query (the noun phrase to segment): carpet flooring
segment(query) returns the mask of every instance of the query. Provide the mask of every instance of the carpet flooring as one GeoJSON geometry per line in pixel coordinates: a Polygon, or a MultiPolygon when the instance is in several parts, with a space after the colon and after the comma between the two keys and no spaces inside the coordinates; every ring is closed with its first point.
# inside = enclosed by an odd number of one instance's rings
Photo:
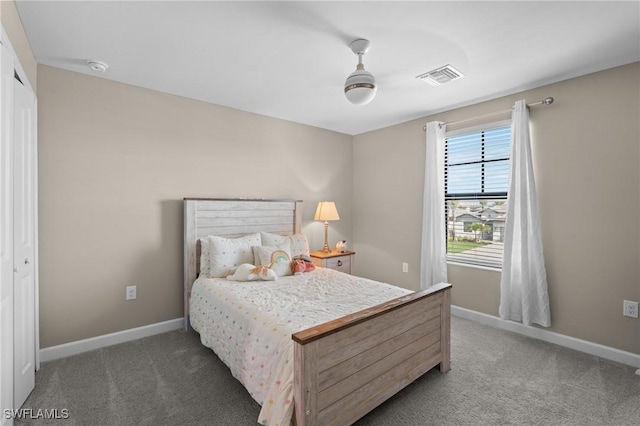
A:
{"type": "MultiPolygon", "coordinates": [[[[635,368],[455,317],[452,321],[452,370],[445,374],[432,370],[359,421],[358,426],[402,426],[515,425],[640,426],[640,376],[634,374],[635,368]]],[[[42,364],[36,375],[36,387],[23,407],[36,413],[38,409],[67,409],[69,418],[56,420],[34,419],[15,420],[15,426],[38,425],[219,425],[224,426],[255,425],[260,408],[212,351],[202,346],[195,332],[174,331],[42,364]]]]}

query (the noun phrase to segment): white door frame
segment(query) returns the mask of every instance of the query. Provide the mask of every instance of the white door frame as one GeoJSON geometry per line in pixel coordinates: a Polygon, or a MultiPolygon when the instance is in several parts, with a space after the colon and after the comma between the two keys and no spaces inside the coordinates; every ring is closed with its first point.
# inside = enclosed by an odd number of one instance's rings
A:
{"type": "Polygon", "coordinates": [[[3,43],[0,47],[0,159],[0,220],[0,286],[0,390],[0,426],[13,426],[13,419],[5,418],[4,410],[13,408],[14,401],[13,320],[13,266],[14,262],[13,251],[13,138],[12,130],[13,116],[13,98],[11,94],[13,90],[13,58],[3,43]]]}
{"type": "MultiPolygon", "coordinates": [[[[13,158],[13,89],[14,73],[18,75],[24,87],[34,95],[35,101],[34,124],[34,135],[35,139],[33,153],[34,202],[34,266],[35,270],[34,287],[35,366],[36,370],[40,368],[39,333],[39,283],[38,204],[37,121],[37,97],[3,26],[0,23],[0,72],[0,134],[3,158],[5,154],[10,154],[7,158],[13,158]]],[[[2,377],[2,391],[0,395],[1,409],[13,408],[13,374],[9,374],[3,369],[0,373],[2,377]],[[8,395],[5,395],[5,390],[10,390],[4,386],[10,378],[11,387],[10,392],[12,403],[8,407],[5,403],[8,395]]],[[[9,235],[5,232],[1,236],[0,248],[11,246],[11,252],[6,251],[0,254],[0,260],[4,261],[4,257],[9,256],[13,257],[13,235],[9,235]],[[9,238],[11,244],[6,244],[9,238]]],[[[2,205],[3,221],[7,217],[6,213],[12,212],[9,220],[13,221],[13,169],[12,167],[11,186],[11,206],[2,205]]],[[[5,176],[0,176],[0,191],[4,191],[9,183],[5,176]]],[[[0,425],[13,425],[13,419],[4,419],[4,415],[0,415],[0,425]]],[[[4,271],[0,270],[4,287],[6,275],[4,271]]],[[[7,339],[4,328],[0,333],[1,339],[7,339]]],[[[11,279],[11,299],[13,299],[13,279],[11,279]]],[[[0,264],[1,269],[5,269],[6,264],[0,264]]],[[[11,267],[11,274],[13,277],[13,261],[11,267]]],[[[13,329],[10,336],[13,342],[13,329]]],[[[2,357],[3,367],[6,360],[2,357]]],[[[10,361],[13,365],[13,354],[10,361]]]]}
{"type": "MultiPolygon", "coordinates": [[[[39,170],[38,163],[38,100],[34,90],[24,70],[5,30],[0,23],[0,42],[7,51],[12,59],[15,72],[19,75],[24,86],[34,94],[35,98],[35,115],[34,120],[36,124],[34,131],[35,138],[34,157],[34,189],[35,197],[34,201],[35,241],[35,267],[36,269],[35,282],[35,348],[36,371],[40,369],[40,350],[39,317],[39,229],[38,225],[39,221],[38,192],[38,174],[39,170]]],[[[10,97],[10,104],[13,105],[13,97],[11,92],[10,97]]],[[[4,110],[4,106],[0,104],[0,114],[4,110]]],[[[7,102],[3,105],[9,105],[7,102]]]]}

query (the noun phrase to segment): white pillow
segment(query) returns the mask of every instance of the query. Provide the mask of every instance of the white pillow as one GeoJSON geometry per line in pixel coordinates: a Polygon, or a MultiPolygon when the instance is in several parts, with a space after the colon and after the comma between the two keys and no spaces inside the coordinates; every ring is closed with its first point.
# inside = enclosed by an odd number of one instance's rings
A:
{"type": "Polygon", "coordinates": [[[201,251],[200,257],[200,261],[199,274],[206,277],[210,276],[210,262],[209,260],[211,255],[210,250],[210,246],[208,237],[199,238],[201,251]]]}
{"type": "Polygon", "coordinates": [[[266,246],[270,246],[288,243],[290,244],[292,257],[301,256],[299,255],[309,256],[309,248],[308,241],[305,235],[301,233],[288,236],[284,236],[265,232],[261,232],[262,244],[266,246]]]}
{"type": "Polygon", "coordinates": [[[280,245],[268,246],[257,246],[253,247],[254,256],[256,265],[272,265],[271,269],[275,271],[278,277],[292,275],[290,264],[291,260],[291,251],[289,243],[285,243],[280,245]]]}
{"type": "Polygon", "coordinates": [[[232,239],[216,236],[208,236],[209,250],[209,272],[207,276],[212,277],[225,277],[230,274],[232,269],[244,263],[253,263],[254,257],[252,247],[261,245],[261,237],[259,233],[255,233],[238,238],[232,239]]]}

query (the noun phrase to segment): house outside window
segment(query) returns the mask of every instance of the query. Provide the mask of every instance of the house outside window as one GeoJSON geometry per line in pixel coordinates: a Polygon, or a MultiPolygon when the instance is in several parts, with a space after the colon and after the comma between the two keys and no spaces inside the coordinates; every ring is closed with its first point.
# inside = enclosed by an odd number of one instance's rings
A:
{"type": "Polygon", "coordinates": [[[511,132],[510,120],[479,127],[447,133],[445,145],[445,212],[447,232],[447,260],[452,262],[497,268],[502,268],[504,232],[506,216],[509,174],[509,163],[511,132]]]}

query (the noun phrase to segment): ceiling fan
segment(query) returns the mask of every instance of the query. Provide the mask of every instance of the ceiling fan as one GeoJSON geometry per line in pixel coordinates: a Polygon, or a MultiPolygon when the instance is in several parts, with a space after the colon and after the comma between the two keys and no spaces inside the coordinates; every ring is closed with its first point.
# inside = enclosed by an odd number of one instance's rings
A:
{"type": "Polygon", "coordinates": [[[351,42],[350,47],[354,54],[358,55],[358,63],[355,71],[350,74],[346,79],[344,89],[345,95],[350,102],[356,105],[365,105],[372,101],[376,95],[377,87],[375,78],[371,72],[365,70],[362,60],[363,55],[367,52],[370,46],[369,40],[363,39],[357,39],[351,42]]]}

